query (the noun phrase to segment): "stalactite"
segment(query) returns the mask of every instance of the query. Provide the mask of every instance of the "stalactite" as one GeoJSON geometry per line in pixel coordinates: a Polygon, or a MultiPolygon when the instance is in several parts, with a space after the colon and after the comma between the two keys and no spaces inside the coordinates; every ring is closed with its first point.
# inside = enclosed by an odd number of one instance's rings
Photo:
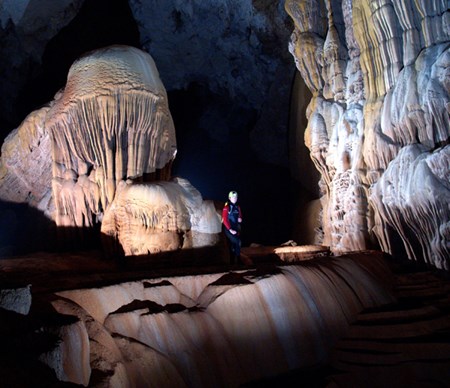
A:
{"type": "MultiPolygon", "coordinates": [[[[378,214],[377,219],[381,226],[374,231],[379,235],[388,226],[398,231],[405,245],[405,249],[411,258],[417,260],[423,259],[427,262],[443,269],[449,269],[449,264],[447,260],[450,254],[448,243],[450,240],[449,231],[450,210],[448,206],[448,200],[450,193],[448,174],[450,150],[448,146],[429,153],[424,146],[413,145],[404,148],[400,151],[399,156],[391,164],[382,177],[374,187],[370,199],[378,214]]],[[[392,241],[393,236],[387,233],[378,237],[389,253],[393,250],[392,241]]]]}

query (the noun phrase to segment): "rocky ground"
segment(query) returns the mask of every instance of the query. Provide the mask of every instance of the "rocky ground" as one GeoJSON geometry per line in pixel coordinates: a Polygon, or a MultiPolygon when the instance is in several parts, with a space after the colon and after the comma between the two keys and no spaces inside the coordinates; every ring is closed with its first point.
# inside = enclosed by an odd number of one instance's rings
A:
{"type": "MultiPolygon", "coordinates": [[[[447,386],[450,379],[450,281],[447,273],[386,257],[392,274],[378,274],[392,284],[396,302],[385,306],[365,310],[359,313],[347,332],[334,346],[328,365],[318,365],[272,378],[246,383],[246,387],[263,387],[276,385],[286,387],[307,383],[311,387],[344,387],[353,386],[376,387],[384,385],[399,387],[424,387],[447,386]]],[[[0,260],[0,290],[22,287],[25,292],[30,285],[33,298],[33,306],[30,314],[24,315],[0,308],[0,336],[2,340],[2,350],[0,374],[6,386],[23,387],[39,386],[54,387],[78,386],[70,383],[63,383],[57,380],[53,371],[38,361],[37,356],[54,345],[59,339],[46,329],[45,333],[39,328],[64,324],[72,317],[55,314],[39,304],[39,300],[57,291],[105,285],[151,277],[201,274],[240,270],[244,268],[259,268],[270,273],[270,268],[284,264],[274,254],[273,247],[243,248],[243,263],[232,266],[222,262],[208,263],[204,260],[193,261],[192,256],[178,257],[178,268],[168,268],[167,263],[174,258],[169,255],[162,255],[158,260],[151,262],[143,256],[121,261],[106,260],[97,252],[69,254],[40,254],[0,260]]],[[[370,266],[371,255],[377,256],[375,252],[355,253],[365,266],[370,266]]],[[[91,382],[101,381],[105,376],[91,376],[91,382]]]]}
{"type": "Polygon", "coordinates": [[[448,274],[406,262],[388,261],[393,273],[394,293],[397,299],[396,303],[373,309],[362,311],[350,327],[346,336],[340,339],[332,351],[332,357],[329,364],[293,371],[288,374],[274,378],[248,383],[246,387],[259,388],[272,386],[297,387],[301,384],[310,387],[448,387],[450,379],[450,283],[448,274]]]}

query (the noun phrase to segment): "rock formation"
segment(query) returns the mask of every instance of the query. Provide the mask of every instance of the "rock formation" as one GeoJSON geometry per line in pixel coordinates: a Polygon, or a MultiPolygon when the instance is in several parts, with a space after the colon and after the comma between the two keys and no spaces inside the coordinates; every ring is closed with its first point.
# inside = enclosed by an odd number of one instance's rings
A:
{"type": "MultiPolygon", "coordinates": [[[[114,197],[117,184],[124,179],[137,179],[168,167],[175,156],[176,148],[175,131],[168,107],[166,92],[159,78],[155,64],[150,56],[142,51],[129,47],[115,46],[94,52],[81,58],[72,65],[64,91],[57,98],[47,115],[46,125],[52,137],[53,193],[57,207],[56,221],[58,225],[80,226],[93,224],[91,214],[98,214],[108,207],[114,197]]],[[[170,170],[164,175],[170,178],[170,170]]]]}
{"type": "Polygon", "coordinates": [[[102,222],[101,230],[104,235],[118,241],[127,256],[177,250],[181,248],[196,248],[218,244],[221,231],[221,220],[212,201],[203,201],[200,193],[186,180],[180,178],[176,178],[169,182],[161,182],[142,184],[131,184],[121,181],[112,204],[106,212],[102,222]]]}
{"type": "Polygon", "coordinates": [[[305,140],[315,164],[321,174],[323,239],[317,242],[330,246],[334,252],[364,249],[376,243],[386,252],[398,254],[405,252],[410,259],[425,261],[439,268],[449,269],[450,246],[449,169],[449,137],[450,133],[448,72],[450,61],[448,19],[449,21],[448,1],[389,1],[345,0],[341,2],[326,0],[317,2],[297,0],[286,0],[286,9],[295,22],[290,47],[299,71],[313,96],[307,109],[308,124],[305,134],[305,140]]]}
{"type": "MultiPolygon", "coordinates": [[[[449,243],[448,174],[449,102],[448,64],[449,18],[448,1],[335,0],[286,0],[285,7],[295,24],[290,50],[303,80],[313,95],[306,112],[308,120],[305,140],[321,178],[322,203],[321,228],[317,232],[317,243],[330,246],[335,253],[375,247],[448,269],[449,243]],[[421,173],[405,168],[405,162],[420,166],[421,173]],[[417,183],[397,175],[404,172],[417,183]]],[[[173,89],[184,89],[200,81],[208,84],[208,92],[223,97],[207,107],[195,124],[214,146],[222,147],[232,125],[228,123],[227,104],[239,101],[239,120],[231,119],[238,128],[247,128],[255,112],[260,112],[258,122],[253,122],[248,139],[259,158],[278,165],[287,165],[286,128],[279,112],[284,112],[288,69],[282,44],[288,24],[279,3],[227,0],[213,5],[201,3],[187,4],[175,1],[137,2],[130,0],[128,9],[137,22],[144,49],[156,54],[164,69],[164,77],[173,89]],[[202,24],[202,34],[196,27],[202,24]]],[[[55,113],[69,115],[70,90],[66,90],[50,104],[34,112],[8,138],[3,148],[0,170],[2,198],[31,204],[62,225],[91,225],[101,218],[119,179],[126,179],[135,172],[145,174],[143,166],[125,166],[118,149],[118,158],[107,162],[115,171],[97,168],[99,152],[77,149],[72,159],[61,161],[61,149],[55,152],[56,162],[51,169],[45,155],[51,143],[50,132],[45,129],[45,119],[55,113]],[[79,204],[67,191],[86,192],[90,186],[95,189],[79,204]],[[51,176],[56,201],[52,201],[48,183],[51,176]]],[[[17,104],[17,92],[12,85],[22,85],[28,64],[41,62],[45,43],[70,21],[83,4],[78,0],[52,5],[53,14],[58,16],[44,29],[42,22],[45,12],[31,1],[5,2],[0,5],[2,72],[0,102],[9,116],[12,103],[17,104]]],[[[74,149],[74,145],[64,143],[68,133],[55,131],[65,149],[74,149]]],[[[301,177],[301,157],[289,155],[290,162],[298,158],[294,177],[301,177]]],[[[298,135],[290,135],[290,151],[295,152],[298,135]]],[[[80,103],[90,100],[80,83],[80,103]]],[[[102,97],[102,103],[109,105],[113,99],[102,97]]],[[[302,116],[305,104],[302,100],[298,107],[302,116]]],[[[52,121],[52,129],[65,124],[52,121]]],[[[96,133],[88,140],[99,141],[96,133]]],[[[304,124],[297,129],[303,135],[304,124]]],[[[105,156],[112,144],[106,144],[105,156]]]]}
{"type": "Polygon", "coordinates": [[[10,1],[0,2],[0,139],[4,138],[31,111],[53,99],[56,92],[64,86],[69,67],[83,53],[112,44],[123,44],[143,49],[152,55],[170,99],[172,115],[177,124],[177,146],[184,152],[176,160],[172,169],[175,174],[189,179],[205,197],[223,200],[230,188],[230,182],[238,176],[237,189],[241,186],[250,191],[246,196],[249,200],[246,234],[249,242],[276,244],[290,238],[290,224],[283,220],[291,215],[289,190],[280,187],[289,186],[287,126],[291,82],[295,72],[295,65],[286,47],[292,26],[292,21],[284,10],[284,0],[272,2],[262,1],[180,2],[176,0],[141,1],[127,0],[65,0],[55,5],[45,0],[39,8],[32,0],[18,2],[10,1]],[[281,196],[282,210],[268,215],[277,226],[271,233],[261,226],[255,194],[262,191],[272,200],[281,196]],[[236,154],[230,161],[228,149],[237,143],[236,154]],[[265,188],[264,178],[272,181],[271,189],[265,188]],[[198,168],[206,164],[209,168],[198,168]]]}
{"type": "Polygon", "coordinates": [[[191,276],[165,277],[117,284],[102,288],[61,291],[50,301],[58,313],[77,318],[79,322],[70,322],[61,329],[65,339],[76,342],[77,346],[59,347],[43,358],[63,380],[91,386],[188,386],[192,387],[235,386],[264,377],[280,374],[290,370],[328,361],[330,347],[347,329],[349,324],[360,310],[394,302],[389,290],[379,277],[390,273],[381,256],[372,256],[369,261],[353,259],[349,257],[331,258],[301,266],[274,267],[270,270],[255,269],[191,276]],[[93,380],[94,376],[103,376],[103,381],[93,380]],[[87,352],[90,360],[87,364],[87,352]]]}
{"type": "Polygon", "coordinates": [[[166,181],[170,179],[170,167],[176,153],[175,131],[169,110],[166,92],[150,55],[138,49],[126,46],[112,46],[86,54],[74,63],[69,72],[66,86],[48,106],[30,114],[21,126],[9,136],[2,149],[0,194],[2,199],[18,202],[25,202],[44,211],[60,227],[91,228],[105,217],[102,232],[120,242],[126,255],[208,245],[217,242],[221,228],[213,203],[204,203],[200,194],[185,180],[150,185],[144,181],[166,181]],[[121,185],[125,188],[117,195],[116,190],[121,185]],[[180,241],[180,235],[189,235],[180,241]]]}
{"type": "Polygon", "coordinates": [[[54,210],[54,205],[51,199],[52,163],[51,154],[51,142],[49,133],[45,125],[46,115],[50,107],[44,107],[29,114],[18,128],[11,132],[5,140],[1,148],[0,171],[0,199],[18,203],[27,203],[31,206],[38,208],[51,218],[54,210]]]}

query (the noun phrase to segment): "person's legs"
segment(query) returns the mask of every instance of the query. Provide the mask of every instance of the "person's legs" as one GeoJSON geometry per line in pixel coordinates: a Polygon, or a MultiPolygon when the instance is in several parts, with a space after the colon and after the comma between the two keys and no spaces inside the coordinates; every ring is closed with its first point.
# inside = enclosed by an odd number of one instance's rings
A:
{"type": "Polygon", "coordinates": [[[237,261],[239,261],[240,253],[241,242],[239,236],[231,234],[226,228],[224,228],[225,234],[229,241],[230,241],[231,257],[231,264],[233,264],[237,261]]]}
{"type": "Polygon", "coordinates": [[[234,247],[234,252],[237,258],[239,259],[240,255],[241,243],[240,237],[235,235],[234,238],[234,243],[233,241],[234,247]]]}

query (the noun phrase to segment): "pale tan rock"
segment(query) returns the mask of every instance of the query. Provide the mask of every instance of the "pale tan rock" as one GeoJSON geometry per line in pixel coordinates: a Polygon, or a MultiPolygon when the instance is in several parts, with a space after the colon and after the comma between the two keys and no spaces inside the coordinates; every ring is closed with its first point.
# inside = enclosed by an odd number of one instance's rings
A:
{"type": "Polygon", "coordinates": [[[90,352],[89,341],[87,332],[83,322],[79,321],[73,323],[53,328],[45,329],[53,334],[57,335],[60,340],[55,348],[48,352],[40,355],[39,360],[46,364],[55,371],[58,380],[80,384],[84,386],[88,386],[91,370],[89,362],[90,352]]]}
{"type": "Polygon", "coordinates": [[[401,236],[409,257],[417,261],[424,258],[428,264],[432,264],[441,269],[450,270],[448,259],[450,252],[449,246],[450,236],[450,210],[448,202],[450,195],[450,146],[441,148],[432,153],[427,151],[424,146],[414,145],[402,148],[397,158],[389,166],[374,188],[370,200],[374,202],[377,222],[374,229],[384,251],[395,253],[396,248],[389,232],[390,228],[395,228],[401,236]],[[429,216],[434,213],[434,217],[429,216]]]}
{"type": "Polygon", "coordinates": [[[108,236],[114,241],[118,241],[126,256],[171,251],[183,248],[189,248],[213,245],[218,242],[221,231],[221,221],[212,202],[203,201],[201,194],[186,180],[177,178],[170,182],[158,182],[145,184],[127,183],[122,181],[119,185],[115,199],[106,213],[103,221],[101,230],[104,235],[108,236]]]}
{"type": "Polygon", "coordinates": [[[274,273],[254,270],[245,270],[203,275],[166,277],[114,285],[98,289],[69,290],[57,293],[67,302],[52,302],[59,312],[81,316],[67,301],[71,301],[97,319],[95,323],[84,319],[91,341],[107,336],[108,340],[102,340],[102,351],[95,350],[94,360],[104,359],[105,370],[111,367],[112,356],[120,349],[120,359],[116,359],[115,379],[123,384],[209,387],[214,386],[238,386],[246,382],[278,374],[327,360],[329,350],[338,338],[343,335],[360,310],[394,302],[391,294],[375,276],[376,272],[385,275],[389,272],[380,256],[371,258],[371,269],[348,257],[319,259],[311,265],[284,266],[275,269],[274,273]],[[111,358],[106,357],[107,346],[111,346],[111,358]],[[111,344],[110,335],[115,343],[111,344]]]}
{"type": "Polygon", "coordinates": [[[67,85],[48,113],[46,124],[48,131],[52,134],[53,192],[57,206],[57,214],[56,221],[58,225],[87,226],[92,225],[92,215],[101,215],[113,200],[117,184],[122,180],[141,177],[145,174],[153,173],[169,165],[176,153],[175,131],[168,107],[166,91],[159,78],[158,72],[150,55],[135,48],[123,46],[112,46],[88,54],[76,61],[69,70],[67,85]]]}
{"type": "Polygon", "coordinates": [[[20,203],[27,203],[31,206],[39,208],[46,213],[48,217],[52,219],[54,207],[51,200],[51,138],[45,126],[46,115],[50,107],[44,107],[29,114],[17,129],[9,134],[2,146],[0,162],[0,199],[11,202],[20,203]]]}
{"type": "Polygon", "coordinates": [[[446,205],[423,193],[422,186],[441,199],[443,187],[434,179],[434,173],[423,169],[420,178],[411,173],[406,175],[411,181],[406,184],[403,177],[396,175],[405,172],[392,167],[399,156],[403,147],[418,145],[425,159],[431,158],[436,166],[446,166],[447,151],[437,149],[447,144],[450,135],[448,70],[450,64],[448,43],[450,36],[448,26],[449,14],[447,1],[439,0],[433,2],[345,0],[341,2],[289,0],[284,3],[295,24],[290,47],[299,71],[313,95],[307,110],[308,125],[305,131],[305,141],[315,165],[321,175],[320,187],[322,192],[322,239],[319,244],[329,245],[334,252],[366,249],[376,239],[385,251],[393,253],[392,244],[400,238],[403,242],[406,252],[411,259],[422,260],[442,268],[448,268],[449,244],[447,233],[449,216],[446,205]],[[381,196],[385,189],[377,188],[377,183],[390,167],[388,189],[398,193],[413,186],[418,194],[413,206],[401,201],[384,202],[381,196]],[[436,212],[435,207],[445,208],[436,212]]]}
{"type": "Polygon", "coordinates": [[[151,253],[182,248],[194,248],[214,245],[220,240],[221,224],[213,203],[202,199],[200,193],[187,182],[180,178],[167,186],[174,188],[164,193],[156,188],[165,186],[163,182],[151,187],[139,182],[146,180],[166,180],[170,178],[170,167],[176,153],[175,131],[168,107],[167,96],[152,58],[143,51],[128,46],[112,46],[86,54],[75,62],[70,69],[65,89],[58,93],[50,106],[32,113],[17,131],[10,136],[4,146],[0,168],[0,197],[6,200],[12,198],[17,202],[27,202],[32,206],[39,206],[60,226],[65,227],[63,237],[70,239],[75,228],[90,228],[102,221],[102,232],[120,243],[126,255],[151,253]],[[116,190],[120,184],[130,187],[117,194],[116,190]]]}
{"type": "Polygon", "coordinates": [[[326,256],[330,255],[329,247],[317,245],[303,245],[299,246],[284,246],[278,247],[274,249],[274,253],[282,260],[286,262],[295,262],[309,260],[322,256],[326,256]]]}
{"type": "MultiPolygon", "coordinates": [[[[107,376],[104,380],[102,385],[95,385],[100,386],[111,387],[118,386],[122,387],[127,385],[131,377],[127,372],[123,364],[123,355],[112,336],[105,327],[91,316],[85,310],[75,303],[70,300],[64,299],[56,299],[50,302],[58,313],[66,315],[76,316],[84,326],[87,332],[89,340],[89,365],[83,365],[88,367],[87,372],[80,368],[77,370],[80,375],[76,380],[83,381],[83,375],[87,375],[92,376],[91,371],[96,372],[100,372],[107,376]]],[[[74,357],[79,357],[81,354],[75,354],[74,357]]],[[[77,347],[72,350],[77,353],[77,347]]]]}
{"type": "Polygon", "coordinates": [[[119,387],[129,386],[132,387],[148,387],[152,386],[159,387],[188,387],[179,372],[176,364],[163,354],[155,349],[131,338],[115,335],[114,339],[123,356],[123,360],[120,364],[124,369],[126,373],[126,379],[119,380],[118,377],[110,382],[110,386],[119,387]],[[148,370],[145,366],[149,366],[151,370],[150,374],[148,370]]]}

